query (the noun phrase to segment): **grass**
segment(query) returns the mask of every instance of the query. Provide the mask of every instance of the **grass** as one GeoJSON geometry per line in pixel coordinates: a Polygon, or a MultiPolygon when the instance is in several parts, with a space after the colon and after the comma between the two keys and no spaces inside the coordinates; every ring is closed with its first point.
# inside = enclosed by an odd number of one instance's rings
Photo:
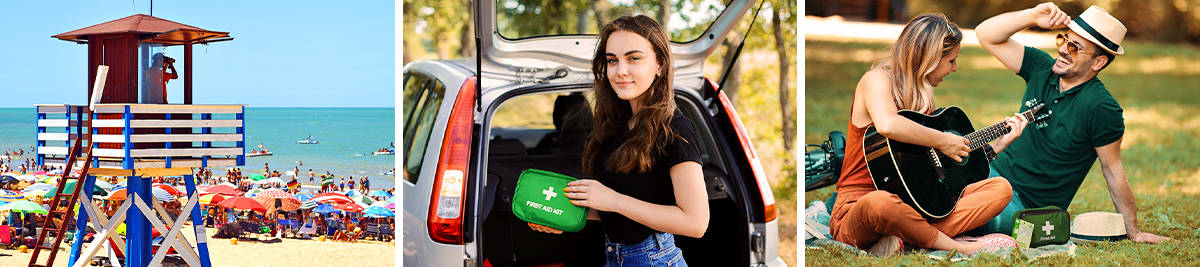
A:
{"type": "MultiPolygon", "coordinates": [[[[1195,89],[1200,82],[1200,76],[1186,64],[1161,69],[1162,62],[1197,62],[1200,58],[1200,49],[1185,45],[1130,43],[1126,55],[1119,56],[1100,78],[1124,109],[1126,129],[1122,157],[1127,176],[1136,197],[1140,229],[1174,239],[1158,245],[1143,244],[1126,241],[1098,244],[1080,244],[1075,257],[1057,256],[1037,260],[1031,263],[1041,265],[1169,265],[1200,265],[1200,198],[1200,158],[1196,153],[1200,148],[1200,94],[1195,89]]],[[[805,143],[819,144],[830,130],[845,131],[849,117],[849,105],[856,84],[873,60],[883,55],[887,45],[856,43],[806,42],[805,143]]],[[[959,70],[949,76],[935,91],[939,106],[956,105],[966,110],[977,128],[999,121],[1005,116],[1016,112],[1023,92],[1024,82],[1009,70],[1005,69],[980,47],[964,47],[959,58],[959,70]]],[[[805,250],[805,266],[877,265],[1026,265],[1027,261],[1017,258],[982,257],[959,263],[939,262],[918,254],[905,254],[883,258],[859,256],[838,251],[809,248],[805,250]]],[[[1095,211],[1115,211],[1099,166],[1095,164],[1075,196],[1068,212],[1074,214],[1095,211]]],[[[806,202],[827,199],[835,188],[831,186],[805,193],[806,202]]]]}

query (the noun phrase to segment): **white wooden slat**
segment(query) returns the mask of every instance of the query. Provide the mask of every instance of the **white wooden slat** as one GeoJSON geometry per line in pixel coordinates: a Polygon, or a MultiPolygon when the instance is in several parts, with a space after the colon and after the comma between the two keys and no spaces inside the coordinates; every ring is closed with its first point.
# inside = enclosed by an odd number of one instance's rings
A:
{"type": "MultiPolygon", "coordinates": [[[[114,236],[115,230],[117,223],[123,223],[128,210],[135,201],[125,201],[117,210],[114,214],[114,217],[102,226],[97,228],[98,231],[92,242],[85,245],[86,248],[79,259],[92,259],[102,246],[101,244],[107,243],[110,238],[114,236]]],[[[80,260],[71,265],[75,267],[82,267],[89,263],[89,260],[80,260]]],[[[129,199],[135,199],[136,194],[129,194],[131,195],[129,199]]]]}
{"type": "MultiPolygon", "coordinates": [[[[171,168],[190,168],[201,167],[204,163],[198,159],[173,159],[171,168]]],[[[236,166],[236,159],[230,158],[209,158],[207,167],[236,166]]],[[[134,163],[134,168],[137,169],[166,168],[165,162],[160,160],[154,161],[140,161],[134,163]]]]}
{"type": "Polygon", "coordinates": [[[91,137],[93,142],[102,143],[124,143],[125,141],[123,135],[109,134],[92,134],[91,137]]]}
{"type": "Polygon", "coordinates": [[[67,107],[68,106],[59,104],[60,105],[37,105],[37,113],[66,113],[67,111],[67,107]]]}
{"type": "Polygon", "coordinates": [[[124,149],[111,149],[97,148],[92,149],[92,154],[99,157],[119,157],[124,158],[124,149]]]}
{"type": "Polygon", "coordinates": [[[194,114],[199,113],[212,113],[217,114],[238,113],[242,113],[243,105],[146,105],[130,105],[130,113],[190,113],[194,114]]]}
{"type": "Polygon", "coordinates": [[[68,125],[68,120],[66,119],[41,119],[37,120],[37,126],[40,127],[67,127],[68,125]]]}
{"type": "Polygon", "coordinates": [[[93,127],[113,127],[120,128],[125,127],[125,122],[121,119],[98,119],[96,120],[92,120],[91,123],[93,127]]]}
{"type": "Polygon", "coordinates": [[[68,152],[68,148],[66,147],[47,147],[43,146],[37,148],[37,152],[40,154],[66,155],[68,152]]]}
{"type": "Polygon", "coordinates": [[[112,113],[123,114],[125,110],[125,105],[113,105],[97,104],[94,113],[112,113]]]}
{"type": "MultiPolygon", "coordinates": [[[[242,120],[134,120],[130,122],[132,128],[169,128],[173,127],[177,128],[188,127],[242,127],[242,120]]],[[[97,124],[97,127],[102,127],[97,124]]]]}
{"type": "Polygon", "coordinates": [[[37,140],[48,141],[63,141],[68,140],[68,134],[66,133],[38,133],[37,138],[37,140]]]}
{"type": "Polygon", "coordinates": [[[242,134],[143,134],[139,135],[131,135],[131,142],[137,143],[144,142],[207,142],[230,141],[242,141],[242,134]]]}
{"type": "Polygon", "coordinates": [[[150,149],[136,149],[130,151],[131,157],[141,157],[192,156],[215,156],[240,155],[245,151],[241,148],[178,148],[174,149],[158,148],[154,148],[150,149]]]}

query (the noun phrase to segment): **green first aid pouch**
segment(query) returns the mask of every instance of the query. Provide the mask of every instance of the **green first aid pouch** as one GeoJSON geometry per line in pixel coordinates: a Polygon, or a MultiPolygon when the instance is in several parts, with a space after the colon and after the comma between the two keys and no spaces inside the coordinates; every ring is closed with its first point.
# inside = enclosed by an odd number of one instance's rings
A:
{"type": "Polygon", "coordinates": [[[515,216],[524,221],[549,227],[567,232],[576,232],[582,230],[586,223],[587,209],[570,203],[563,190],[568,183],[577,179],[569,176],[548,171],[535,169],[526,169],[519,176],[512,203],[512,209],[515,216]]]}
{"type": "Polygon", "coordinates": [[[1063,244],[1067,243],[1070,237],[1071,221],[1070,215],[1064,210],[1055,206],[1020,210],[1014,217],[1013,237],[1021,248],[1036,248],[1044,245],[1063,244]]]}

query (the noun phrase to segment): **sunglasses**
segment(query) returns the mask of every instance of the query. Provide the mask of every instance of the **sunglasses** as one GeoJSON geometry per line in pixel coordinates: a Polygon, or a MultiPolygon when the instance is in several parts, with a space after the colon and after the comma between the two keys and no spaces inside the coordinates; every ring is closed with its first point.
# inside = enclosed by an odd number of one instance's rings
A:
{"type": "Polygon", "coordinates": [[[1056,47],[1061,47],[1066,44],[1068,53],[1073,57],[1079,54],[1096,54],[1093,52],[1080,52],[1082,46],[1079,42],[1075,41],[1069,39],[1067,34],[1061,33],[1056,36],[1056,47]]]}

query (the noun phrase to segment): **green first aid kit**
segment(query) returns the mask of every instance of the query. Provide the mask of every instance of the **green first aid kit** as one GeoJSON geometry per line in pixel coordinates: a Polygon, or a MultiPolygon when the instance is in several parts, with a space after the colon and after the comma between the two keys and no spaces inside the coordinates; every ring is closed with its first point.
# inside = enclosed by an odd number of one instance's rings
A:
{"type": "Polygon", "coordinates": [[[1071,219],[1069,214],[1064,210],[1055,206],[1041,208],[1025,209],[1018,212],[1014,217],[1013,237],[1021,248],[1036,248],[1044,245],[1061,244],[1066,244],[1070,237],[1071,225],[1071,219]]]}
{"type": "Polygon", "coordinates": [[[576,232],[582,230],[586,224],[587,208],[574,205],[567,198],[563,189],[567,187],[567,183],[577,180],[576,178],[561,174],[543,170],[533,169],[526,169],[519,176],[512,203],[512,209],[515,216],[524,221],[549,227],[568,232],[576,232]]]}

